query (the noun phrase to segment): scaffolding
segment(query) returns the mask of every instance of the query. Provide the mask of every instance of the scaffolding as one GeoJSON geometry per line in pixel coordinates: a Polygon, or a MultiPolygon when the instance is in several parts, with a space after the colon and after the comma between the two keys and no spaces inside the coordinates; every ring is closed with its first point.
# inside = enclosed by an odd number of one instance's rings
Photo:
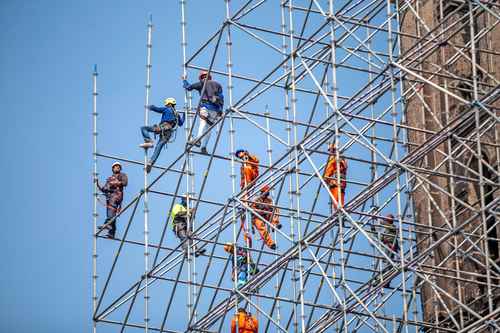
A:
{"type": "MultiPolygon", "coordinates": [[[[199,125],[198,98],[186,91],[182,108],[185,118],[183,150],[164,153],[150,175],[146,172],[147,150],[143,162],[102,152],[98,149],[97,68],[93,71],[93,178],[98,179],[98,160],[118,160],[125,165],[130,176],[144,172],[143,188],[129,189],[118,217],[119,237],[108,239],[97,226],[99,222],[98,186],[94,184],[92,276],[93,331],[228,332],[231,319],[242,306],[259,318],[259,332],[500,332],[500,208],[499,203],[500,135],[500,5],[497,1],[351,0],[225,0],[220,27],[189,53],[187,23],[190,5],[199,6],[199,1],[180,0],[182,77],[186,79],[205,69],[224,86],[225,103],[222,115],[209,129],[212,137],[205,155],[194,144],[194,129],[199,125]],[[266,223],[277,248],[270,250],[252,229],[252,218],[266,220],[254,206],[264,184],[271,188],[273,215],[278,215],[282,228],[266,223]],[[338,204],[324,175],[330,144],[336,145],[335,159],[344,158],[348,164],[345,206],[338,204]],[[187,194],[187,204],[194,212],[187,220],[193,233],[186,254],[172,232],[170,212],[178,199],[187,194]],[[246,248],[259,270],[241,287],[231,278],[237,264],[222,248],[228,241],[246,248]],[[260,173],[253,183],[240,190],[237,151],[240,147],[260,157],[260,173]],[[391,249],[384,239],[388,214],[394,215],[397,247],[391,249]],[[113,255],[98,253],[104,242],[116,244],[113,255]],[[139,216],[137,208],[143,206],[143,239],[137,237],[139,216]],[[142,249],[143,265],[134,272],[130,270],[138,261],[134,249],[142,249]],[[207,249],[204,256],[194,256],[194,247],[207,249]],[[113,289],[111,279],[121,281],[121,290],[113,289]],[[253,57],[266,58],[265,64],[252,62],[253,57]],[[156,210],[164,220],[153,219],[150,214],[156,210]]],[[[151,17],[147,25],[145,125],[149,123],[147,106],[150,102],[153,42],[153,25],[151,17]]],[[[343,179],[337,170],[337,184],[343,179]]]]}

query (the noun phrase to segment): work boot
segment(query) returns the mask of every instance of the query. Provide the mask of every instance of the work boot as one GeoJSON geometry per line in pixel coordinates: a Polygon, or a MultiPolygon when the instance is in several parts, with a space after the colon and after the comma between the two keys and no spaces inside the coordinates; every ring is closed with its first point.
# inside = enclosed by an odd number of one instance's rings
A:
{"type": "Polygon", "coordinates": [[[147,164],[146,167],[146,172],[149,174],[151,172],[153,164],[151,162],[147,164]]]}
{"type": "Polygon", "coordinates": [[[199,257],[199,256],[204,254],[206,251],[206,249],[202,248],[203,249],[196,250],[195,253],[195,257],[199,257]]]}
{"type": "Polygon", "coordinates": [[[146,140],[145,142],[139,145],[141,148],[146,149],[152,148],[154,145],[153,141],[151,140],[146,140]]]}
{"type": "Polygon", "coordinates": [[[202,147],[201,149],[201,153],[204,154],[208,154],[207,148],[206,147],[202,147]]]}
{"type": "Polygon", "coordinates": [[[115,237],[115,234],[110,232],[107,234],[107,238],[112,239],[116,238],[115,237]]]}
{"type": "Polygon", "coordinates": [[[275,250],[276,248],[276,244],[274,243],[269,246],[269,247],[271,250],[275,250]]]}
{"type": "Polygon", "coordinates": [[[278,229],[281,229],[282,227],[282,223],[281,225],[280,223],[276,225],[277,230],[278,229]]]}

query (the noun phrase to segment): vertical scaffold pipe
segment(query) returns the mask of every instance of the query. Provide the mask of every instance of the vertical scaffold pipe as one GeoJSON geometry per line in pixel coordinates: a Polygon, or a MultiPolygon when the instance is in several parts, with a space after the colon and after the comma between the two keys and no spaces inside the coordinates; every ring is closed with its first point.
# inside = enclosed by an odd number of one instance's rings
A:
{"type": "MultiPolygon", "coordinates": [[[[148,154],[146,149],[144,155],[144,230],[144,307],[144,328],[147,333],[149,329],[149,299],[148,276],[147,276],[149,269],[149,218],[148,185],[148,175],[146,168],[148,161],[148,154]]],[[[147,48],[146,71],[145,99],[144,112],[144,125],[148,126],[149,121],[148,112],[149,101],[151,86],[151,70],[152,32],[153,27],[152,20],[152,15],[150,15],[147,27],[147,48]]]]}
{"type": "MultiPolygon", "coordinates": [[[[98,214],[97,212],[98,198],[97,177],[98,179],[97,158],[97,107],[97,78],[98,74],[97,69],[97,65],[94,65],[94,70],[92,76],[93,81],[92,104],[92,108],[93,130],[92,134],[93,138],[93,216],[93,239],[92,262],[92,305],[93,309],[92,313],[95,314],[97,306],[98,297],[97,296],[97,277],[98,279],[97,270],[97,224],[98,214]]],[[[96,321],[93,319],[93,333],[97,333],[96,321]]]]}
{"type": "MultiPolygon", "coordinates": [[[[266,104],[265,108],[265,112],[264,114],[266,118],[266,129],[267,133],[266,138],[267,145],[268,163],[269,169],[272,165],[272,152],[271,137],[270,132],[271,134],[270,121],[270,114],[268,105],[266,104]]],[[[280,324],[280,303],[279,299],[276,300],[277,318],[277,323],[280,324]]],[[[277,250],[279,246],[278,241],[278,236],[277,238],[278,233],[275,233],[275,241],[276,245],[275,256],[275,260],[277,260],[279,255],[278,250],[277,250]]],[[[280,279],[278,275],[276,275],[276,281],[275,288],[277,294],[280,289],[280,279]]],[[[271,190],[272,199],[274,197],[274,190],[271,190]]],[[[277,206],[277,202],[273,201],[273,204],[277,206]]]]}
{"type": "MultiPolygon", "coordinates": [[[[299,289],[300,311],[300,317],[301,331],[306,333],[305,320],[304,287],[303,274],[302,251],[302,238],[300,204],[300,180],[298,171],[299,169],[298,155],[299,143],[297,127],[297,119],[296,104],[297,100],[296,95],[295,55],[293,8],[293,1],[289,0],[289,30],[290,32],[289,39],[291,55],[290,59],[291,63],[290,71],[291,91],[291,103],[293,122],[293,139],[295,148],[294,153],[295,171],[294,169],[295,189],[291,188],[292,198],[291,196],[292,202],[295,201],[295,216],[291,220],[291,229],[295,231],[294,221],[297,222],[298,254],[298,271],[299,289]]],[[[296,265],[294,260],[294,271],[296,271],[296,265]]],[[[293,184],[293,180],[291,180],[291,184],[293,184]]]]}
{"type": "MultiPolygon", "coordinates": [[[[459,303],[464,303],[463,294],[464,287],[461,282],[462,279],[461,274],[460,260],[461,255],[459,251],[459,234],[452,235],[453,247],[455,250],[454,262],[456,283],[459,303]]],[[[456,197],[456,183],[454,175],[455,173],[455,167],[453,159],[449,158],[448,161],[448,168],[450,175],[450,185],[449,187],[452,199],[456,197]]],[[[445,124],[449,123],[450,113],[450,98],[448,94],[443,94],[444,104],[444,122],[445,124]]],[[[458,228],[457,219],[457,204],[455,200],[451,200],[450,202],[451,210],[450,208],[453,229],[458,228]]],[[[459,307],[458,313],[460,328],[465,327],[464,308],[459,307]]],[[[453,150],[453,145],[450,137],[446,142],[446,146],[449,154],[451,155],[453,150]]],[[[441,32],[439,37],[444,44],[445,40],[445,28],[442,24],[440,28],[441,32]]],[[[446,57],[446,48],[440,48],[440,56],[443,61],[446,57]]],[[[444,18],[443,2],[440,1],[439,8],[440,17],[444,18]]],[[[444,78],[443,85],[444,89],[449,90],[450,86],[447,78],[444,78]]],[[[413,289],[412,294],[412,299],[415,292],[413,289]]],[[[403,118],[403,123],[405,123],[403,118]]]]}
{"type": "MultiPolygon", "coordinates": [[[[340,168],[338,164],[340,160],[340,134],[338,124],[339,113],[338,104],[338,86],[337,75],[336,52],[336,37],[335,33],[334,20],[330,20],[330,25],[331,60],[332,72],[332,95],[333,103],[334,123],[335,137],[334,142],[337,147],[336,151],[337,171],[336,176],[337,180],[337,184],[340,184],[340,168]]],[[[340,248],[340,280],[339,282],[343,289],[344,297],[347,295],[345,261],[345,253],[344,246],[345,242],[344,237],[344,225],[342,212],[343,208],[339,202],[336,206],[341,209],[337,209],[339,225],[338,236],[339,234],[340,248]]],[[[344,299],[342,306],[342,311],[344,323],[343,324],[344,332],[348,333],[348,324],[346,308],[344,299]]],[[[329,14],[332,18],[335,16],[333,0],[329,0],[329,14]]]]}
{"type": "MultiPolygon", "coordinates": [[[[231,174],[230,174],[232,190],[232,194],[233,198],[237,194],[236,184],[235,161],[235,131],[233,114],[232,110],[233,104],[233,98],[232,91],[233,87],[232,82],[232,45],[230,24],[227,24],[227,38],[226,42],[227,54],[227,62],[226,64],[228,76],[228,87],[227,85],[229,104],[229,127],[230,147],[231,169],[231,174]]],[[[233,233],[233,272],[236,272],[237,266],[237,258],[236,254],[237,248],[237,225],[235,201],[231,201],[233,233]]],[[[230,17],[230,0],[225,0],[226,10],[226,19],[229,23],[230,17]]],[[[234,313],[236,316],[239,305],[238,297],[235,303],[234,313]]],[[[238,287],[237,278],[234,278],[234,286],[235,291],[238,287]]]]}
{"type": "MultiPolygon", "coordinates": [[[[193,303],[196,299],[197,295],[196,280],[196,260],[191,255],[192,248],[188,247],[187,265],[188,285],[187,309],[189,321],[187,322],[193,322],[191,317],[193,314],[196,323],[196,312],[192,312],[193,303]]],[[[185,14],[186,10],[186,0],[180,0],[181,14],[181,39],[182,61],[182,78],[183,80],[187,79],[186,54],[187,40],[186,27],[187,23],[185,14]]],[[[191,200],[194,196],[194,173],[193,154],[191,150],[188,150],[186,157],[186,164],[187,168],[186,175],[186,184],[187,208],[192,206],[191,200]]],[[[192,94],[185,89],[184,99],[185,127],[185,141],[189,143],[192,124],[192,119],[190,112],[192,109],[192,94]]],[[[190,230],[194,230],[194,222],[188,213],[187,221],[190,230]]]]}
{"type": "MultiPolygon", "coordinates": [[[[492,313],[494,309],[492,279],[491,274],[492,270],[490,262],[491,256],[489,249],[488,242],[489,235],[486,214],[486,204],[485,200],[486,196],[484,185],[485,185],[485,177],[483,169],[483,151],[481,139],[479,107],[475,106],[475,124],[477,133],[476,138],[476,152],[479,177],[479,186],[480,208],[481,223],[483,227],[483,244],[486,268],[487,298],[489,313],[492,313]]],[[[476,46],[477,40],[474,13],[474,9],[470,1],[468,4],[469,13],[468,17],[471,40],[470,42],[471,46],[470,52],[471,56],[472,64],[473,96],[474,101],[479,101],[479,96],[477,58],[477,50],[476,46]]]]}
{"type": "MultiPolygon", "coordinates": [[[[291,133],[292,129],[290,125],[291,122],[290,117],[289,85],[285,83],[284,88],[284,107],[286,123],[285,128],[287,139],[287,145],[291,146],[291,133]]],[[[283,60],[286,60],[288,48],[287,41],[288,34],[286,20],[286,12],[285,8],[287,0],[283,0],[280,2],[281,16],[282,42],[283,60]]],[[[288,208],[290,231],[290,238],[295,241],[294,225],[293,220],[293,199],[292,195],[293,185],[293,181],[290,176],[288,184],[288,201],[289,203],[288,208]]],[[[292,278],[293,282],[292,285],[293,299],[295,300],[298,298],[296,284],[297,277],[296,276],[296,265],[294,260],[292,266],[292,278]]],[[[294,331],[298,333],[297,303],[294,302],[292,311],[293,317],[293,323],[294,331]]],[[[283,61],[283,70],[285,75],[288,75],[289,66],[287,61],[283,61]]],[[[291,24],[289,30],[292,30],[291,24]]]]}
{"type": "MultiPolygon", "coordinates": [[[[396,80],[393,68],[389,68],[390,73],[391,91],[391,104],[392,110],[391,114],[392,118],[394,160],[399,162],[399,137],[397,125],[398,110],[397,106],[396,95],[397,91],[396,80]]],[[[397,170],[398,175],[395,180],[396,182],[396,190],[397,218],[399,222],[399,229],[398,233],[399,235],[400,253],[404,253],[403,232],[403,222],[401,199],[401,189],[399,169],[397,170]]],[[[408,297],[406,276],[407,274],[404,268],[401,273],[403,304],[403,317],[405,333],[408,333],[408,297]]],[[[394,50],[393,45],[393,23],[392,19],[389,19],[388,24],[388,51],[390,64],[392,64],[394,60],[393,54],[394,50]]],[[[386,6],[387,10],[387,17],[389,18],[393,17],[392,8],[392,4],[388,1],[386,6]]],[[[400,254],[401,267],[405,267],[405,257],[400,254]]]]}

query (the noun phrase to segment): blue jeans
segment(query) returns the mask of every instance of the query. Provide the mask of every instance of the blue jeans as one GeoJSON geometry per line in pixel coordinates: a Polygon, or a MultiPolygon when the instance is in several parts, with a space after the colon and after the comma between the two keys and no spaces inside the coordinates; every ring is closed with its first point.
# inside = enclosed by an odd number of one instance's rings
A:
{"type": "Polygon", "coordinates": [[[245,264],[243,264],[238,267],[238,275],[237,284],[238,288],[242,287],[245,283],[246,284],[248,276],[247,273],[247,265],[245,264]]]}
{"type": "Polygon", "coordinates": [[[149,133],[159,134],[159,138],[156,144],[155,149],[149,163],[152,165],[154,165],[160,154],[163,148],[168,142],[171,136],[172,130],[165,130],[161,131],[159,125],[154,125],[152,126],[141,126],[141,132],[143,137],[145,141],[152,141],[151,137],[150,137],[149,133]]]}

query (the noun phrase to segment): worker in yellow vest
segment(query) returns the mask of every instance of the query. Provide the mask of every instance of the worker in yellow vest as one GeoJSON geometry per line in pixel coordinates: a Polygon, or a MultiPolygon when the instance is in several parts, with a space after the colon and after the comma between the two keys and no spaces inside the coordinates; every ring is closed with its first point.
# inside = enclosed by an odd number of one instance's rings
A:
{"type": "MultiPolygon", "coordinates": [[[[193,242],[191,238],[191,233],[190,226],[188,222],[188,218],[192,216],[194,210],[189,209],[187,206],[187,196],[182,196],[180,203],[175,204],[172,210],[171,215],[173,223],[173,230],[175,234],[179,239],[182,243],[182,247],[186,255],[187,254],[189,245],[191,246],[193,242]]],[[[206,249],[197,250],[195,245],[193,248],[195,256],[197,257],[205,253],[206,249]]]]}

